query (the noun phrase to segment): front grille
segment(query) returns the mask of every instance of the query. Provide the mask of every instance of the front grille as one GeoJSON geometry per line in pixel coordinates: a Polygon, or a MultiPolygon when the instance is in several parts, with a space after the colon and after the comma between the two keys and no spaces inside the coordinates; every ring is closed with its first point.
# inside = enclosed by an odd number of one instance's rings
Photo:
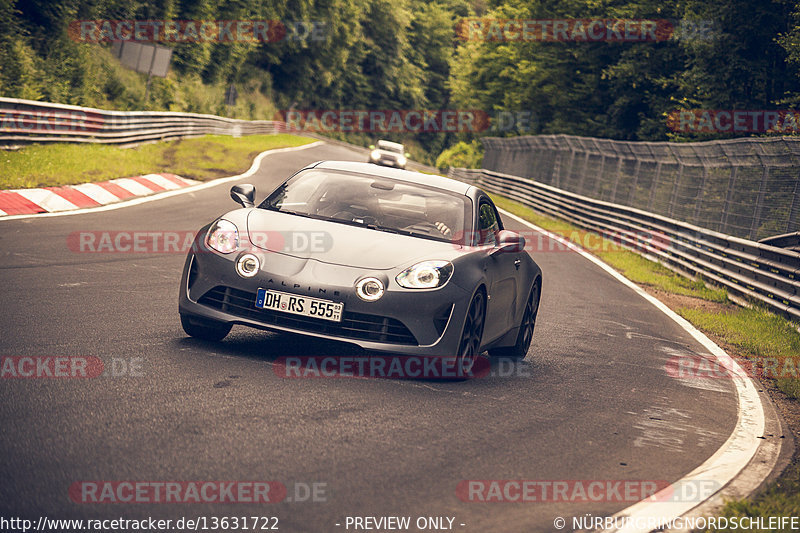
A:
{"type": "Polygon", "coordinates": [[[223,286],[218,286],[205,293],[197,303],[240,317],[254,320],[264,324],[272,325],[337,337],[403,345],[418,345],[417,340],[404,324],[394,318],[344,311],[341,322],[333,322],[311,317],[283,313],[254,307],[257,294],[223,286]]]}

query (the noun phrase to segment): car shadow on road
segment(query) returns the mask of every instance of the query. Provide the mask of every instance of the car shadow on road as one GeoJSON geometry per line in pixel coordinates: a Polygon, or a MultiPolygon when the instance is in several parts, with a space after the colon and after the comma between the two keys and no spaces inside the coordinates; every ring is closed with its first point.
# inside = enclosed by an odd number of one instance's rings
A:
{"type": "Polygon", "coordinates": [[[283,333],[268,332],[242,328],[235,328],[224,341],[218,342],[205,341],[189,337],[179,337],[175,341],[179,348],[190,348],[217,355],[263,361],[272,365],[276,375],[285,378],[333,378],[407,380],[424,383],[440,383],[446,381],[462,382],[488,378],[521,379],[536,379],[539,365],[535,361],[490,357],[485,353],[476,359],[475,364],[469,372],[459,371],[455,362],[433,357],[375,354],[349,343],[283,333]]]}

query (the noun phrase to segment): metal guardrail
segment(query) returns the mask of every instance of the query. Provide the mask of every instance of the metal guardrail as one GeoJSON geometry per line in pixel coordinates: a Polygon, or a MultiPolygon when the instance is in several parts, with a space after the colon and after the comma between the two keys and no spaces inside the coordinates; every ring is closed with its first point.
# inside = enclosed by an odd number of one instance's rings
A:
{"type": "Polygon", "coordinates": [[[800,231],[787,234],[779,235],[766,238],[759,241],[761,243],[779,247],[791,249],[796,251],[800,251],[800,231]]]}
{"type": "Polygon", "coordinates": [[[278,133],[285,130],[285,123],[278,121],[248,121],[195,113],[134,111],[136,112],[112,111],[61,104],[8,98],[0,98],[0,146],[11,146],[19,144],[57,142],[114,144],[129,144],[211,134],[240,136],[245,135],[278,133]]]}
{"type": "Polygon", "coordinates": [[[637,250],[645,256],[681,273],[702,277],[717,285],[726,287],[731,294],[758,302],[796,322],[800,322],[800,252],[782,248],[727,235],[639,209],[586,197],[528,179],[486,170],[460,169],[451,168],[448,173],[449,177],[477,185],[489,192],[499,194],[528,206],[539,212],[567,220],[580,227],[611,237],[623,246],[637,250]]]}
{"type": "MultiPolygon", "coordinates": [[[[58,142],[75,143],[93,143],[125,145],[213,134],[238,136],[260,134],[289,133],[315,138],[328,143],[347,147],[364,155],[366,162],[369,149],[312,132],[293,129],[281,121],[247,121],[204,114],[173,112],[138,112],[110,111],[63,104],[0,97],[0,147],[34,143],[58,142]]],[[[438,169],[410,160],[407,168],[421,172],[438,173],[438,169]]]]}

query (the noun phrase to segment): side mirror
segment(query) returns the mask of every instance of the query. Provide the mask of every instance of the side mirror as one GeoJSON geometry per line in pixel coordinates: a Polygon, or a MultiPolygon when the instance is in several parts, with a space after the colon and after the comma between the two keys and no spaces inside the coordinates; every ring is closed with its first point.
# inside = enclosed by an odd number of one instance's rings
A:
{"type": "Polygon", "coordinates": [[[375,145],[371,145],[373,144],[369,145],[369,149],[372,150],[376,149],[375,148],[375,145]]]}
{"type": "Polygon", "coordinates": [[[255,203],[255,187],[250,184],[239,184],[233,186],[230,191],[231,198],[244,207],[254,207],[255,203]]]}
{"type": "Polygon", "coordinates": [[[495,246],[489,254],[493,256],[504,253],[522,252],[525,247],[525,238],[518,233],[508,230],[501,230],[497,235],[497,240],[495,246]]]}

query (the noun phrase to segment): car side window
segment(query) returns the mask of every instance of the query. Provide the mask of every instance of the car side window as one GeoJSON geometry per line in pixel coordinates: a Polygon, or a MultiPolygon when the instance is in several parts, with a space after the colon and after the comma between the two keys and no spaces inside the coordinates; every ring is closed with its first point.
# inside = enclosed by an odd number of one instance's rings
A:
{"type": "Polygon", "coordinates": [[[495,244],[496,240],[496,234],[500,231],[500,227],[496,212],[494,208],[488,201],[482,200],[479,205],[478,236],[478,245],[482,245],[495,244]]]}

